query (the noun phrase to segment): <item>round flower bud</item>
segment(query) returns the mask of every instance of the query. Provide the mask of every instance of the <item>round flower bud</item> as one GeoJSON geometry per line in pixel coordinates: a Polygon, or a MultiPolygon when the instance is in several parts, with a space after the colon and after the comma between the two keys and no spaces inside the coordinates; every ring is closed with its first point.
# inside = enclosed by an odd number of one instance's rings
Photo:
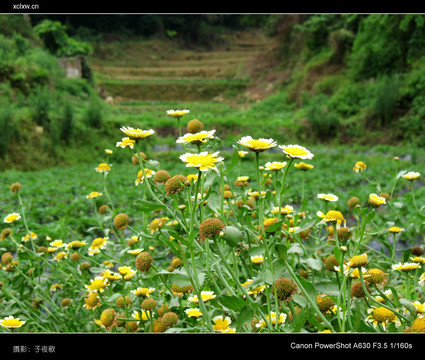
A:
{"type": "Polygon", "coordinates": [[[365,275],[365,281],[370,284],[380,284],[384,282],[385,282],[387,274],[382,271],[382,270],[375,268],[368,270],[365,275]]]}
{"type": "Polygon", "coordinates": [[[182,175],[176,175],[166,181],[165,185],[166,195],[173,194],[174,194],[184,189],[184,187],[190,185],[186,176],[182,175]]]}
{"type": "Polygon", "coordinates": [[[72,262],[77,262],[81,259],[81,255],[79,253],[75,252],[71,254],[70,258],[72,262]]]}
{"type": "Polygon", "coordinates": [[[103,325],[107,328],[109,328],[115,325],[116,325],[116,321],[117,315],[114,309],[110,308],[105,310],[101,313],[100,320],[102,324],[103,325]]]}
{"type": "Polygon", "coordinates": [[[153,333],[162,333],[166,331],[167,329],[167,328],[162,322],[160,319],[157,319],[152,322],[153,333]]]}
{"type": "Polygon", "coordinates": [[[418,256],[422,256],[424,253],[424,249],[420,246],[416,246],[412,248],[411,253],[413,255],[418,256]]]}
{"type": "MultiPolygon", "coordinates": [[[[350,292],[351,296],[351,297],[360,298],[364,298],[366,295],[363,289],[362,285],[360,281],[357,281],[352,284],[350,292]]],[[[369,287],[367,283],[365,283],[365,286],[368,292],[370,292],[369,287]]]]}
{"type": "Polygon", "coordinates": [[[316,298],[317,304],[321,312],[325,313],[330,310],[331,310],[334,305],[334,301],[327,295],[323,294],[319,294],[316,298]]]}
{"type": "Polygon", "coordinates": [[[141,305],[141,308],[146,311],[152,311],[158,304],[158,302],[152,298],[147,298],[144,300],[143,301],[141,305]]]}
{"type": "Polygon", "coordinates": [[[204,240],[207,238],[211,237],[218,236],[222,230],[225,226],[221,220],[217,218],[210,218],[205,220],[200,224],[199,231],[199,240],[204,240]]]}
{"type": "Polygon", "coordinates": [[[143,272],[147,272],[150,268],[153,262],[153,260],[151,256],[148,252],[140,252],[142,253],[138,254],[135,260],[136,267],[139,271],[143,272]]]}
{"type": "Polygon", "coordinates": [[[17,182],[18,183],[15,183],[10,186],[10,190],[12,193],[16,193],[22,189],[22,185],[21,184],[17,182]]]}
{"type": "Polygon", "coordinates": [[[158,315],[161,317],[166,313],[170,311],[169,306],[168,304],[163,304],[158,310],[158,315]]]}
{"type": "Polygon", "coordinates": [[[131,301],[130,297],[126,296],[125,295],[125,299],[123,296],[119,296],[121,297],[118,297],[115,303],[117,307],[126,307],[130,306],[132,301],[131,301]]]}
{"type": "Polygon", "coordinates": [[[81,262],[80,269],[82,270],[86,270],[90,269],[91,265],[89,262],[83,262],[82,264],[81,262]]]}
{"type": "Polygon", "coordinates": [[[64,298],[61,302],[61,306],[64,308],[70,306],[72,302],[72,300],[68,298],[64,298]]]}
{"type": "Polygon", "coordinates": [[[274,286],[272,291],[274,295],[276,290],[276,294],[278,301],[290,301],[291,297],[298,291],[296,284],[291,279],[282,277],[282,278],[277,279],[275,282],[275,289],[274,286]]]}
{"type": "Polygon", "coordinates": [[[39,298],[41,297],[37,297],[33,299],[32,304],[33,308],[35,309],[39,309],[41,304],[43,303],[43,299],[39,298]]]}
{"type": "Polygon", "coordinates": [[[127,227],[129,223],[129,219],[128,215],[124,213],[121,213],[115,216],[113,221],[115,228],[119,230],[123,230],[127,227]]]}
{"type": "Polygon", "coordinates": [[[126,321],[120,319],[127,317],[124,315],[126,314],[119,314],[121,315],[117,315],[116,324],[117,327],[120,327],[125,326],[126,322],[126,321]]]}
{"type": "Polygon", "coordinates": [[[47,247],[43,246],[40,246],[37,250],[38,253],[47,253],[48,249],[47,251],[47,247]]]}
{"type": "Polygon", "coordinates": [[[161,321],[166,327],[170,327],[174,325],[178,322],[178,315],[175,313],[170,311],[170,312],[165,313],[162,317],[161,321]]]}
{"type": "Polygon", "coordinates": [[[339,240],[344,242],[348,240],[351,236],[352,235],[350,231],[349,232],[349,228],[345,227],[341,227],[337,230],[338,240],[339,240]]]}
{"type": "MultiPolygon", "coordinates": [[[[139,165],[139,157],[135,153],[132,157],[132,162],[134,166],[139,165]]],[[[139,153],[141,158],[143,159],[141,160],[145,160],[147,157],[145,153],[141,152],[139,153]]]]}
{"type": "Polygon", "coordinates": [[[4,240],[9,236],[13,234],[12,229],[8,228],[4,228],[6,229],[3,229],[0,236],[0,240],[4,240]]]}
{"type": "Polygon", "coordinates": [[[332,272],[336,272],[335,267],[338,266],[339,266],[339,264],[335,255],[331,255],[327,257],[325,261],[325,266],[327,270],[332,272]]]}
{"type": "Polygon", "coordinates": [[[170,174],[165,170],[158,170],[155,174],[153,178],[153,181],[156,183],[164,183],[168,180],[170,179],[170,174]]]}
{"type": "Polygon", "coordinates": [[[135,321],[127,321],[125,325],[126,330],[130,332],[136,332],[138,329],[138,323],[135,321]]]}
{"type": "Polygon", "coordinates": [[[380,193],[379,196],[386,199],[387,202],[391,200],[391,196],[387,193],[380,193]]]}
{"type": "Polygon", "coordinates": [[[8,252],[4,253],[1,257],[1,261],[4,265],[8,265],[13,260],[13,256],[12,253],[8,252]]]}
{"type": "Polygon", "coordinates": [[[108,207],[109,209],[108,205],[105,204],[105,205],[100,206],[98,210],[99,214],[104,215],[108,212],[108,207]]]}
{"type": "Polygon", "coordinates": [[[352,210],[360,203],[360,199],[357,197],[353,197],[349,199],[347,203],[348,207],[350,211],[352,210]]]}
{"type": "Polygon", "coordinates": [[[196,119],[192,119],[194,120],[190,120],[187,125],[187,131],[192,134],[194,134],[202,131],[204,127],[203,124],[203,123],[196,119]]]}

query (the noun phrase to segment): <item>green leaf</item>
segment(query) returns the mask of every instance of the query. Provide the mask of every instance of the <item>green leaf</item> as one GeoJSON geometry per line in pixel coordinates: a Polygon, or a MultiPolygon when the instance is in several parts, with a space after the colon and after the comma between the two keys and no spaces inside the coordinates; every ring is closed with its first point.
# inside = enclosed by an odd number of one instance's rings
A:
{"type": "Polygon", "coordinates": [[[303,278],[301,276],[297,275],[298,280],[300,281],[305,290],[313,301],[316,300],[316,291],[314,287],[311,283],[307,281],[303,278]]]}
{"type": "Polygon", "coordinates": [[[273,273],[269,270],[267,270],[262,273],[262,278],[265,283],[269,285],[272,285],[274,280],[273,273]]]}
{"type": "Polygon", "coordinates": [[[236,331],[239,332],[242,327],[245,323],[249,322],[253,319],[254,315],[254,313],[252,309],[249,305],[245,305],[240,312],[238,318],[237,316],[236,325],[236,331]]]}
{"type": "Polygon", "coordinates": [[[402,298],[401,300],[400,298],[400,303],[411,313],[413,317],[416,317],[417,313],[416,307],[412,304],[412,302],[406,299],[402,298]]]}
{"type": "Polygon", "coordinates": [[[282,227],[283,221],[280,221],[268,227],[266,230],[267,233],[273,233],[280,229],[282,227]]]}
{"type": "Polygon", "coordinates": [[[277,252],[278,258],[280,261],[284,261],[287,259],[287,255],[288,251],[287,245],[283,244],[277,244],[276,247],[275,246],[277,252]]]}
{"type": "Polygon", "coordinates": [[[137,209],[146,212],[162,209],[164,209],[167,207],[164,205],[158,204],[158,203],[140,199],[136,200],[133,203],[136,208],[137,209]]]}
{"type": "Polygon", "coordinates": [[[242,232],[238,229],[235,227],[231,226],[227,226],[226,229],[225,233],[222,238],[226,241],[227,245],[233,248],[237,246],[242,240],[242,232]]]}
{"type": "Polygon", "coordinates": [[[218,300],[223,306],[227,308],[238,312],[242,310],[246,304],[245,301],[238,297],[235,296],[221,295],[218,300]]]}
{"type": "Polygon", "coordinates": [[[238,149],[234,144],[233,147],[233,155],[231,164],[224,170],[223,175],[224,175],[231,170],[236,166],[239,160],[238,149]]]}
{"type": "Polygon", "coordinates": [[[298,313],[295,318],[292,325],[293,325],[293,330],[294,332],[298,332],[302,329],[309,317],[311,310],[309,307],[304,307],[303,310],[298,313]]]}
{"type": "Polygon", "coordinates": [[[313,269],[316,270],[320,271],[321,270],[323,266],[323,262],[317,259],[309,258],[307,259],[306,260],[306,264],[313,269]]]}
{"type": "Polygon", "coordinates": [[[208,202],[207,204],[214,213],[218,213],[218,211],[221,207],[221,198],[219,194],[215,191],[211,191],[211,194],[209,195],[208,202]]]}

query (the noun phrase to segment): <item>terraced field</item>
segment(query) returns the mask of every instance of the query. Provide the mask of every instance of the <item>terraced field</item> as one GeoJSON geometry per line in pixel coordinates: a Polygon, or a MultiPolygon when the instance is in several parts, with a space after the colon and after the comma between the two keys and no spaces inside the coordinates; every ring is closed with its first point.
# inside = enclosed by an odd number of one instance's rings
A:
{"type": "Polygon", "coordinates": [[[123,110],[131,111],[144,106],[143,102],[173,101],[192,102],[213,101],[220,102],[234,98],[248,88],[250,84],[249,72],[247,68],[255,59],[257,55],[269,47],[270,41],[266,36],[256,33],[238,33],[225,36],[224,45],[218,49],[212,50],[195,50],[179,48],[174,42],[153,40],[102,43],[96,50],[91,63],[98,85],[114,98],[115,104],[123,110]]]}

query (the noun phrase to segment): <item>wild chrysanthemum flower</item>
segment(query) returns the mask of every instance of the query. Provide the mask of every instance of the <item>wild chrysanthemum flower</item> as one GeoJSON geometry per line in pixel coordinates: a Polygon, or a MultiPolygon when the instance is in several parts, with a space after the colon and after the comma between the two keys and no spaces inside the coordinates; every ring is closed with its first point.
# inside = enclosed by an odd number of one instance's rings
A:
{"type": "Polygon", "coordinates": [[[299,163],[294,164],[294,166],[300,170],[305,171],[307,171],[313,169],[314,167],[313,165],[302,162],[299,163]]]}
{"type": "Polygon", "coordinates": [[[130,290],[132,291],[130,292],[139,297],[150,297],[150,295],[157,289],[153,288],[144,288],[140,287],[134,290],[130,290]]]}
{"type": "MultiPolygon", "coordinates": [[[[143,172],[141,169],[138,173],[137,178],[135,181],[135,185],[137,186],[144,181],[144,177],[143,172]]],[[[150,178],[155,175],[156,172],[155,171],[151,169],[145,168],[144,170],[146,177],[146,178],[150,178]]]]}
{"type": "Polygon", "coordinates": [[[186,167],[193,167],[197,168],[201,171],[207,171],[211,169],[218,172],[218,167],[217,169],[216,163],[221,162],[225,159],[219,156],[219,152],[211,153],[205,151],[198,154],[188,153],[184,154],[179,157],[182,162],[186,163],[186,167]]]}
{"type": "Polygon", "coordinates": [[[100,173],[104,173],[108,174],[111,169],[111,166],[109,164],[105,163],[101,163],[96,167],[95,171],[100,173]]]}
{"type": "Polygon", "coordinates": [[[137,141],[143,140],[144,139],[149,136],[150,136],[155,133],[155,131],[151,129],[149,130],[135,129],[131,127],[121,127],[120,130],[132,140],[137,141]]]}
{"type": "Polygon", "coordinates": [[[53,247],[60,248],[65,247],[68,245],[61,240],[55,240],[49,243],[49,245],[53,247]]]}
{"type": "Polygon", "coordinates": [[[14,318],[14,316],[9,316],[0,321],[0,325],[6,328],[19,328],[26,323],[26,321],[22,321],[18,318],[14,318]]]}
{"type": "Polygon", "coordinates": [[[304,147],[303,147],[299,145],[279,145],[279,148],[289,157],[295,159],[311,159],[315,156],[311,152],[304,147]]]}
{"type": "Polygon", "coordinates": [[[248,153],[247,151],[238,151],[238,156],[242,158],[246,156],[248,153]]]}
{"type": "Polygon", "coordinates": [[[175,118],[180,118],[185,115],[189,113],[191,111],[187,110],[169,110],[168,109],[167,114],[175,118]]]}
{"type": "Polygon", "coordinates": [[[188,308],[190,309],[186,309],[185,312],[189,318],[190,317],[198,318],[202,316],[202,312],[197,308],[188,308]]]}
{"type": "Polygon", "coordinates": [[[142,310],[149,311],[151,311],[157,307],[158,303],[155,299],[151,298],[146,298],[146,299],[142,301],[141,306],[142,310]]]}
{"type": "Polygon", "coordinates": [[[20,239],[24,242],[27,242],[31,240],[37,240],[38,238],[37,234],[34,233],[34,232],[30,232],[32,233],[27,234],[20,239]]]}
{"type": "Polygon", "coordinates": [[[400,271],[405,272],[413,271],[419,268],[420,268],[420,264],[416,263],[412,263],[404,262],[406,263],[403,263],[393,264],[391,269],[400,271]]]}
{"type": "Polygon", "coordinates": [[[219,332],[223,332],[229,329],[231,322],[230,316],[229,318],[228,316],[224,317],[223,315],[218,315],[213,318],[213,325],[212,325],[214,330],[219,332]]]}
{"type": "Polygon", "coordinates": [[[420,303],[419,301],[416,301],[412,302],[412,303],[416,310],[419,314],[424,314],[425,312],[425,303],[420,303]]]}
{"type": "Polygon", "coordinates": [[[422,273],[419,279],[418,283],[420,286],[424,286],[425,284],[425,272],[423,273],[422,273]]]}
{"type": "Polygon", "coordinates": [[[20,214],[16,213],[10,213],[12,214],[8,214],[4,219],[4,223],[12,223],[20,219],[21,219],[21,218],[20,214]]]}
{"type": "Polygon", "coordinates": [[[360,161],[356,162],[353,168],[353,171],[357,173],[366,170],[367,166],[363,161],[360,161]]]}
{"type": "Polygon", "coordinates": [[[264,257],[261,255],[254,255],[250,257],[251,262],[255,264],[262,264],[264,261],[264,257]]]}
{"type": "Polygon", "coordinates": [[[147,227],[147,229],[151,231],[151,235],[152,234],[156,231],[159,231],[166,223],[169,219],[168,217],[165,217],[161,218],[157,218],[153,220],[152,221],[147,227]]]}
{"type": "Polygon", "coordinates": [[[262,138],[258,139],[254,139],[250,136],[243,136],[237,143],[241,145],[248,148],[250,150],[254,152],[262,152],[277,145],[276,141],[270,138],[268,139],[262,138]]]}
{"type": "Polygon", "coordinates": [[[102,196],[103,194],[99,192],[91,192],[90,194],[86,196],[87,199],[91,199],[102,196]]]}
{"type": "Polygon", "coordinates": [[[388,231],[392,233],[399,233],[403,231],[404,231],[404,229],[396,226],[393,226],[389,228],[388,231]]]}
{"type": "Polygon", "coordinates": [[[144,311],[139,312],[134,310],[131,316],[133,318],[140,321],[148,321],[150,318],[148,312],[144,311]]]}
{"type": "Polygon", "coordinates": [[[379,196],[376,194],[373,193],[369,195],[369,197],[368,202],[374,207],[379,207],[382,205],[386,204],[386,199],[383,197],[379,196]]]}
{"type": "Polygon", "coordinates": [[[379,269],[375,268],[373,268],[368,270],[364,276],[365,281],[369,283],[370,284],[374,284],[378,286],[379,287],[383,287],[387,282],[386,276],[388,275],[388,274],[379,269]]]}
{"type": "Polygon", "coordinates": [[[91,280],[89,285],[85,285],[85,288],[90,292],[103,292],[104,290],[109,284],[108,280],[100,276],[98,276],[91,280]]]}
{"type": "Polygon", "coordinates": [[[99,238],[101,237],[94,239],[88,250],[88,254],[91,255],[97,254],[106,247],[108,240],[108,238],[99,238]]]}
{"type": "Polygon", "coordinates": [[[116,143],[116,147],[126,148],[128,147],[133,150],[135,143],[136,142],[128,137],[125,138],[121,138],[123,139],[121,141],[116,143]]]}
{"type": "Polygon", "coordinates": [[[97,292],[90,292],[87,297],[87,298],[83,299],[85,300],[85,305],[84,303],[83,307],[90,310],[93,310],[100,306],[100,298],[97,292]]]}
{"type": "Polygon", "coordinates": [[[103,271],[102,276],[105,279],[109,281],[112,281],[121,279],[123,277],[119,274],[111,271],[112,270],[107,269],[103,271]]]}
{"type": "Polygon", "coordinates": [[[206,143],[209,139],[213,139],[214,138],[214,134],[216,130],[212,130],[210,131],[203,131],[196,133],[188,133],[180,137],[176,140],[176,143],[187,144],[191,143],[194,144],[202,144],[206,143]]]}
{"type": "Polygon", "coordinates": [[[265,164],[265,168],[266,170],[275,171],[279,171],[285,167],[287,163],[288,162],[279,162],[275,161],[273,162],[268,162],[265,164]]]}
{"type": "MultiPolygon", "coordinates": [[[[293,206],[290,205],[286,205],[281,207],[280,211],[282,215],[287,215],[293,212],[294,209],[293,206]]],[[[270,211],[274,214],[275,214],[279,213],[279,207],[272,207],[274,208],[270,211]]]]}
{"type": "Polygon", "coordinates": [[[58,252],[54,258],[54,260],[59,261],[64,259],[68,257],[68,252],[62,251],[60,252],[58,252]]]}
{"type": "Polygon", "coordinates": [[[82,247],[86,245],[87,245],[87,243],[86,241],[82,241],[74,240],[67,244],[66,247],[68,250],[71,249],[77,249],[82,247]]]}
{"type": "Polygon", "coordinates": [[[347,264],[349,267],[354,268],[359,268],[367,265],[368,259],[368,257],[366,253],[365,254],[354,256],[351,258],[347,264]]]}
{"type": "Polygon", "coordinates": [[[370,314],[365,320],[368,322],[372,323],[375,328],[378,328],[378,324],[382,326],[385,331],[390,324],[393,323],[397,326],[396,327],[400,326],[401,324],[394,312],[384,307],[374,307],[376,308],[372,308],[368,309],[368,313],[370,314]]]}
{"type": "Polygon", "coordinates": [[[108,329],[115,325],[116,325],[117,315],[114,309],[110,308],[105,310],[101,313],[100,320],[103,326],[108,329]]]}
{"type": "Polygon", "coordinates": [[[168,311],[162,316],[161,321],[165,327],[169,328],[176,324],[177,323],[179,319],[177,314],[171,311],[168,311]]]}
{"type": "Polygon", "coordinates": [[[418,172],[409,172],[401,176],[403,177],[403,178],[407,180],[412,181],[416,180],[421,174],[418,172]]]}
{"type": "Polygon", "coordinates": [[[317,197],[322,200],[330,202],[334,202],[338,201],[339,197],[333,194],[318,194],[317,197]]]}
{"type": "Polygon", "coordinates": [[[415,263],[424,264],[425,264],[425,258],[421,256],[416,256],[414,257],[409,258],[415,263]]]}
{"type": "MultiPolygon", "coordinates": [[[[277,320],[278,324],[281,324],[285,322],[287,318],[287,315],[283,313],[280,313],[278,317],[277,317],[275,312],[270,312],[270,315],[267,315],[265,316],[268,322],[275,326],[277,320]]],[[[263,318],[262,320],[255,324],[257,325],[254,325],[258,328],[265,328],[267,325],[263,318]]]]}
{"type": "MultiPolygon", "coordinates": [[[[248,288],[247,292],[248,294],[253,295],[254,295],[255,298],[259,293],[261,293],[265,290],[266,286],[265,285],[261,285],[249,290],[248,288]]],[[[253,281],[252,279],[248,279],[246,282],[241,284],[244,287],[249,287],[249,286],[253,281]]]]}
{"type": "MultiPolygon", "coordinates": [[[[216,296],[213,291],[202,291],[201,294],[201,299],[204,301],[202,302],[206,302],[215,298],[216,296]]],[[[188,297],[188,301],[191,302],[195,303],[199,303],[199,300],[197,295],[192,296],[188,297]]]]}
{"type": "Polygon", "coordinates": [[[326,215],[320,211],[317,212],[317,215],[322,218],[322,223],[331,222],[333,223],[336,222],[336,227],[339,228],[342,223],[346,224],[346,221],[343,216],[341,212],[334,210],[329,210],[326,215]]]}

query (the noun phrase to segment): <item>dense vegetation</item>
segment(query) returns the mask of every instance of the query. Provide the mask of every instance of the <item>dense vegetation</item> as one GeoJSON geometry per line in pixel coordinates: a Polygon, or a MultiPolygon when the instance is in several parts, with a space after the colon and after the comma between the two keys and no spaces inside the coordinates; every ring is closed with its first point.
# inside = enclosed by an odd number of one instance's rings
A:
{"type": "MultiPolygon", "coordinates": [[[[237,136],[255,128],[259,136],[266,136],[274,128],[277,140],[293,142],[360,145],[381,144],[416,147],[424,141],[424,104],[425,68],[422,63],[425,48],[423,15],[396,15],[319,14],[315,15],[145,15],[141,16],[121,15],[31,15],[31,19],[18,15],[2,15],[0,21],[0,86],[1,94],[0,129],[1,169],[14,167],[28,170],[49,166],[67,165],[94,160],[93,155],[104,149],[117,134],[122,123],[135,126],[167,128],[171,122],[164,114],[168,108],[190,108],[202,114],[204,121],[222,131],[224,141],[230,144],[237,136]],[[169,55],[189,48],[193,53],[227,47],[225,33],[261,29],[274,45],[265,52],[257,63],[237,74],[227,74],[225,79],[205,79],[202,83],[204,94],[201,102],[191,100],[190,94],[199,94],[196,81],[169,81],[163,84],[152,81],[150,89],[164,95],[164,86],[174,96],[173,101],[147,100],[141,113],[123,111],[124,107],[109,107],[98,94],[98,87],[104,75],[93,72],[91,62],[101,60],[106,50],[128,60],[120,47],[137,42],[154,41],[159,44],[163,41],[169,55]],[[79,79],[67,78],[58,64],[57,58],[77,56],[82,59],[83,77],[79,79]],[[257,100],[246,97],[245,92],[254,88],[260,91],[270,85],[273,90],[257,100]],[[218,104],[212,99],[224,89],[225,100],[218,104]]],[[[110,89],[140,91],[139,84],[109,81],[110,89]]],[[[173,135],[166,132],[157,140],[163,143],[173,142],[173,135]]]]}

